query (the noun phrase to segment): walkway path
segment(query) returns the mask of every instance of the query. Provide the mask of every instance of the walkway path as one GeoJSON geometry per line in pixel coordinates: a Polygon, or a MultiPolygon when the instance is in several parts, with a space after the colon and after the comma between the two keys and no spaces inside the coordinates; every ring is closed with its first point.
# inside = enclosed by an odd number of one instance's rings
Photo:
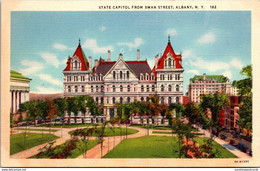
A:
{"type": "MultiPolygon", "coordinates": [[[[239,158],[250,158],[252,157],[247,154],[239,150],[233,146],[231,145],[227,142],[219,138],[214,136],[214,141],[215,141],[225,148],[226,149],[235,155],[239,158]]],[[[205,135],[205,137],[210,138],[211,134],[210,135],[209,131],[201,129],[201,128],[195,125],[192,125],[197,128],[198,128],[200,133],[204,133],[205,135]]]]}

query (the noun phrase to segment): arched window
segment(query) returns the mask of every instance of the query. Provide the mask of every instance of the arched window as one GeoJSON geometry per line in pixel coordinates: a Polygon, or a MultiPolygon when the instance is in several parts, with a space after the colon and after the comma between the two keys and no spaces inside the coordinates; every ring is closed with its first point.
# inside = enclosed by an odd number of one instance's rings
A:
{"type": "Polygon", "coordinates": [[[179,85],[176,85],[176,91],[179,91],[179,85]]]}
{"type": "Polygon", "coordinates": [[[102,96],[101,98],[101,104],[105,103],[104,102],[104,98],[102,96]]]}
{"type": "Polygon", "coordinates": [[[120,92],[123,92],[123,87],[124,86],[120,85],[120,92]]]}
{"type": "Polygon", "coordinates": [[[128,85],[127,88],[128,92],[130,92],[130,85],[128,85]]]}
{"type": "Polygon", "coordinates": [[[149,102],[149,97],[146,97],[146,102],[149,102]]]}
{"type": "Polygon", "coordinates": [[[152,72],[151,76],[151,80],[154,80],[154,74],[152,72]]]}
{"type": "Polygon", "coordinates": [[[171,85],[168,85],[168,91],[172,91],[172,89],[171,85]]]}
{"type": "Polygon", "coordinates": [[[91,92],[93,92],[93,86],[91,86],[91,92]]]}
{"type": "Polygon", "coordinates": [[[114,84],[113,87],[113,92],[116,92],[116,89],[114,84]]]}
{"type": "Polygon", "coordinates": [[[71,92],[71,86],[68,86],[68,92],[71,92]]]}
{"type": "Polygon", "coordinates": [[[104,86],[102,84],[101,88],[101,92],[104,92],[104,86]]]}
{"type": "Polygon", "coordinates": [[[143,80],[143,74],[141,72],[140,76],[140,80],[143,80]]]}
{"type": "Polygon", "coordinates": [[[168,58],[168,66],[171,67],[171,58],[168,58]]]}
{"type": "Polygon", "coordinates": [[[116,79],[116,73],[117,72],[113,71],[113,79],[116,79]]]}
{"type": "Polygon", "coordinates": [[[98,103],[98,99],[99,100],[97,96],[96,98],[96,103],[98,103]]]}
{"type": "Polygon", "coordinates": [[[141,97],[141,101],[144,101],[144,97],[141,97]]]}
{"type": "Polygon", "coordinates": [[[164,97],[161,97],[161,102],[163,105],[164,101],[164,97]]]}
{"type": "Polygon", "coordinates": [[[141,92],[144,92],[144,87],[145,86],[141,85],[141,92]]]}
{"type": "Polygon", "coordinates": [[[127,102],[130,103],[130,97],[127,97],[127,102]]]}
{"type": "Polygon", "coordinates": [[[78,86],[75,86],[75,92],[78,92],[78,86]]]}
{"type": "Polygon", "coordinates": [[[123,103],[123,97],[120,97],[120,103],[123,103]]]}
{"type": "Polygon", "coordinates": [[[161,90],[163,93],[164,89],[164,85],[161,85],[161,90]]]}
{"type": "Polygon", "coordinates": [[[149,80],[149,76],[150,75],[146,74],[146,80],[149,80]]]}
{"type": "Polygon", "coordinates": [[[116,101],[115,97],[112,98],[113,104],[117,103],[116,102],[116,101]]]}
{"type": "Polygon", "coordinates": [[[129,79],[129,71],[126,72],[127,75],[127,79],[129,79]]]}
{"type": "Polygon", "coordinates": [[[82,93],[83,92],[85,91],[85,87],[83,86],[81,86],[82,93]]]}
{"type": "Polygon", "coordinates": [[[149,85],[146,86],[146,91],[149,92],[149,85]]]}
{"type": "Polygon", "coordinates": [[[172,102],[172,98],[170,96],[168,99],[168,104],[171,104],[172,102]]]}
{"type": "Polygon", "coordinates": [[[97,85],[96,87],[96,92],[100,91],[99,90],[99,87],[97,85]]]}
{"type": "Polygon", "coordinates": [[[152,85],[152,92],[156,91],[155,90],[155,85],[152,85]]]}
{"type": "Polygon", "coordinates": [[[120,72],[120,78],[121,80],[123,78],[123,74],[121,70],[120,72]]]}
{"type": "Polygon", "coordinates": [[[179,97],[176,97],[176,103],[179,103],[179,97]]]}

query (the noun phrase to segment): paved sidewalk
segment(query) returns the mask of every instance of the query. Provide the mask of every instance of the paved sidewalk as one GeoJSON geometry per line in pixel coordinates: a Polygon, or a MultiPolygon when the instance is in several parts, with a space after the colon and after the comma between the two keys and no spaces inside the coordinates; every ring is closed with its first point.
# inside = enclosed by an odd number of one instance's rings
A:
{"type": "MultiPolygon", "coordinates": [[[[227,142],[219,138],[214,136],[214,141],[215,141],[225,148],[226,149],[235,155],[239,158],[250,158],[252,157],[247,154],[239,150],[233,146],[231,145],[227,142]]],[[[198,131],[205,134],[205,138],[206,137],[210,138],[211,133],[210,135],[209,131],[201,129],[201,128],[195,125],[192,125],[200,130],[198,131]]]]}

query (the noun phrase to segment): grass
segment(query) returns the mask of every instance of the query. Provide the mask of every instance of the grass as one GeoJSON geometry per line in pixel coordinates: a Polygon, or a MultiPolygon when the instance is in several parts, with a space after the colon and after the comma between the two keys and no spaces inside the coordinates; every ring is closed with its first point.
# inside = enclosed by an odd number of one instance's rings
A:
{"type": "Polygon", "coordinates": [[[52,129],[48,130],[50,129],[29,129],[23,128],[19,128],[14,130],[20,130],[33,131],[41,131],[45,132],[43,131],[48,132],[55,132],[59,130],[52,129]]]}
{"type": "MultiPolygon", "coordinates": [[[[82,153],[77,149],[75,149],[71,151],[71,156],[70,154],[68,158],[75,158],[81,155],[82,153]]],[[[97,145],[99,141],[97,140],[89,140],[87,146],[87,150],[91,149],[92,148],[97,145]]]]}
{"type": "MultiPolygon", "coordinates": [[[[169,125],[149,125],[149,129],[164,130],[172,130],[172,127],[169,125]]],[[[133,124],[129,126],[132,127],[136,127],[143,128],[147,129],[147,125],[143,125],[133,124]]],[[[192,131],[198,131],[198,129],[193,127],[192,126],[192,131]]]]}
{"type": "Polygon", "coordinates": [[[100,124],[52,124],[54,125],[50,124],[43,124],[35,126],[38,127],[45,127],[58,128],[62,128],[60,127],[65,128],[71,128],[84,127],[93,126],[97,126],[100,124]]]}
{"type": "MultiPolygon", "coordinates": [[[[82,154],[82,152],[76,148],[76,149],[70,151],[70,155],[66,158],[76,158],[82,154]]],[[[97,140],[89,140],[87,144],[87,151],[89,150],[98,144],[100,142],[97,140]]],[[[59,145],[56,150],[58,151],[64,149],[65,144],[61,144],[63,145],[59,145]]],[[[38,158],[49,158],[49,157],[45,155],[42,155],[38,158]]],[[[37,156],[35,155],[29,158],[36,159],[37,159],[37,156]]]]}
{"type": "Polygon", "coordinates": [[[11,135],[10,138],[10,153],[11,155],[19,152],[36,146],[56,139],[59,138],[52,134],[45,134],[27,133],[28,134],[21,133],[23,134],[19,134],[11,135]],[[24,146],[24,137],[26,141],[25,148],[24,146]],[[25,137],[26,134],[26,139],[25,137]]]}
{"type": "Polygon", "coordinates": [[[106,155],[105,154],[104,158],[178,158],[179,154],[179,147],[177,137],[155,136],[144,136],[146,137],[142,137],[130,139],[125,139],[110,152],[106,155]]]}
{"type": "MultiPolygon", "coordinates": [[[[168,132],[156,131],[151,132],[154,134],[172,134],[172,132],[168,132]]],[[[191,133],[194,135],[203,135],[205,134],[197,133],[191,133]]],[[[176,132],[173,132],[173,134],[176,134],[176,132]]]]}
{"type": "MultiPolygon", "coordinates": [[[[237,156],[236,156],[232,153],[230,152],[219,144],[217,142],[213,141],[213,149],[217,149],[220,153],[220,155],[216,157],[219,158],[237,158],[237,156]]],[[[206,143],[204,141],[209,138],[200,138],[196,137],[195,139],[194,137],[195,142],[200,146],[206,143]]]]}
{"type": "MultiPolygon", "coordinates": [[[[105,128],[104,135],[104,137],[113,136],[127,135],[134,134],[138,132],[138,130],[127,128],[128,129],[124,128],[110,128],[112,129],[108,128],[105,128]],[[127,129],[127,133],[126,131],[127,129]]],[[[98,137],[99,135],[100,128],[97,128],[97,131],[90,136],[98,137]]],[[[73,135],[74,131],[70,131],[69,134],[72,135],[73,135]]],[[[89,129],[87,128],[83,129],[87,131],[89,129]]]]}

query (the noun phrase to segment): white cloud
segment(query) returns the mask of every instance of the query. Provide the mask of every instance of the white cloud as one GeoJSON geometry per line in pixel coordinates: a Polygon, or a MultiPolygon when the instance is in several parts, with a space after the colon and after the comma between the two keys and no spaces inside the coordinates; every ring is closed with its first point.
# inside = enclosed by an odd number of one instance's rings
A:
{"type": "Polygon", "coordinates": [[[67,49],[69,48],[65,45],[59,43],[55,43],[53,46],[53,48],[57,49],[62,51],[67,49]]]}
{"type": "Polygon", "coordinates": [[[84,48],[90,49],[93,53],[107,53],[108,50],[113,51],[113,46],[108,46],[100,47],[97,45],[97,41],[94,39],[87,39],[83,45],[83,49],[84,48]]]}
{"type": "Polygon", "coordinates": [[[53,54],[49,53],[39,53],[40,56],[48,63],[56,67],[57,69],[61,63],[60,62],[57,58],[57,56],[53,54]]]}
{"type": "Polygon", "coordinates": [[[203,35],[203,36],[198,39],[198,43],[212,43],[216,41],[216,39],[215,34],[214,34],[210,32],[211,33],[207,33],[203,35]]]}
{"type": "Polygon", "coordinates": [[[102,32],[106,30],[106,27],[105,26],[101,26],[99,29],[101,30],[99,31],[103,31],[102,32]]]}
{"type": "Polygon", "coordinates": [[[22,60],[21,63],[21,65],[26,66],[26,68],[23,68],[19,70],[19,71],[25,75],[27,75],[35,73],[44,68],[43,64],[39,62],[35,61],[26,60],[22,60]]]}
{"type": "Polygon", "coordinates": [[[136,48],[143,44],[144,44],[144,42],[142,38],[136,38],[135,37],[134,42],[121,42],[117,44],[120,46],[128,46],[130,51],[132,48],[136,48]]]}
{"type": "Polygon", "coordinates": [[[53,88],[41,87],[36,87],[36,88],[38,91],[32,93],[46,94],[52,94],[61,93],[64,91],[62,90],[57,89],[53,88]]]}
{"type": "Polygon", "coordinates": [[[173,36],[177,34],[177,33],[176,29],[170,28],[172,29],[167,29],[165,33],[167,34],[165,35],[169,35],[173,36]]]}
{"type": "Polygon", "coordinates": [[[197,70],[189,70],[186,72],[191,73],[195,75],[199,75],[199,71],[197,70]]]}
{"type": "Polygon", "coordinates": [[[236,58],[233,58],[231,62],[230,63],[231,66],[237,68],[242,68],[243,66],[243,65],[242,61],[236,58]]]}
{"type": "Polygon", "coordinates": [[[229,79],[233,78],[232,77],[232,72],[229,70],[228,70],[223,73],[222,74],[229,79]]]}
{"type": "Polygon", "coordinates": [[[190,58],[194,58],[195,56],[192,51],[193,50],[184,50],[182,53],[182,58],[185,59],[190,58]]]}
{"type": "Polygon", "coordinates": [[[51,76],[47,74],[39,74],[39,76],[38,74],[39,78],[54,85],[58,85],[59,86],[63,85],[63,82],[54,78],[51,76]]]}
{"type": "Polygon", "coordinates": [[[188,62],[192,65],[197,67],[201,69],[206,69],[212,72],[219,70],[223,70],[228,68],[230,67],[229,64],[221,61],[207,61],[203,59],[199,58],[195,59],[197,60],[191,60],[188,62]]]}

